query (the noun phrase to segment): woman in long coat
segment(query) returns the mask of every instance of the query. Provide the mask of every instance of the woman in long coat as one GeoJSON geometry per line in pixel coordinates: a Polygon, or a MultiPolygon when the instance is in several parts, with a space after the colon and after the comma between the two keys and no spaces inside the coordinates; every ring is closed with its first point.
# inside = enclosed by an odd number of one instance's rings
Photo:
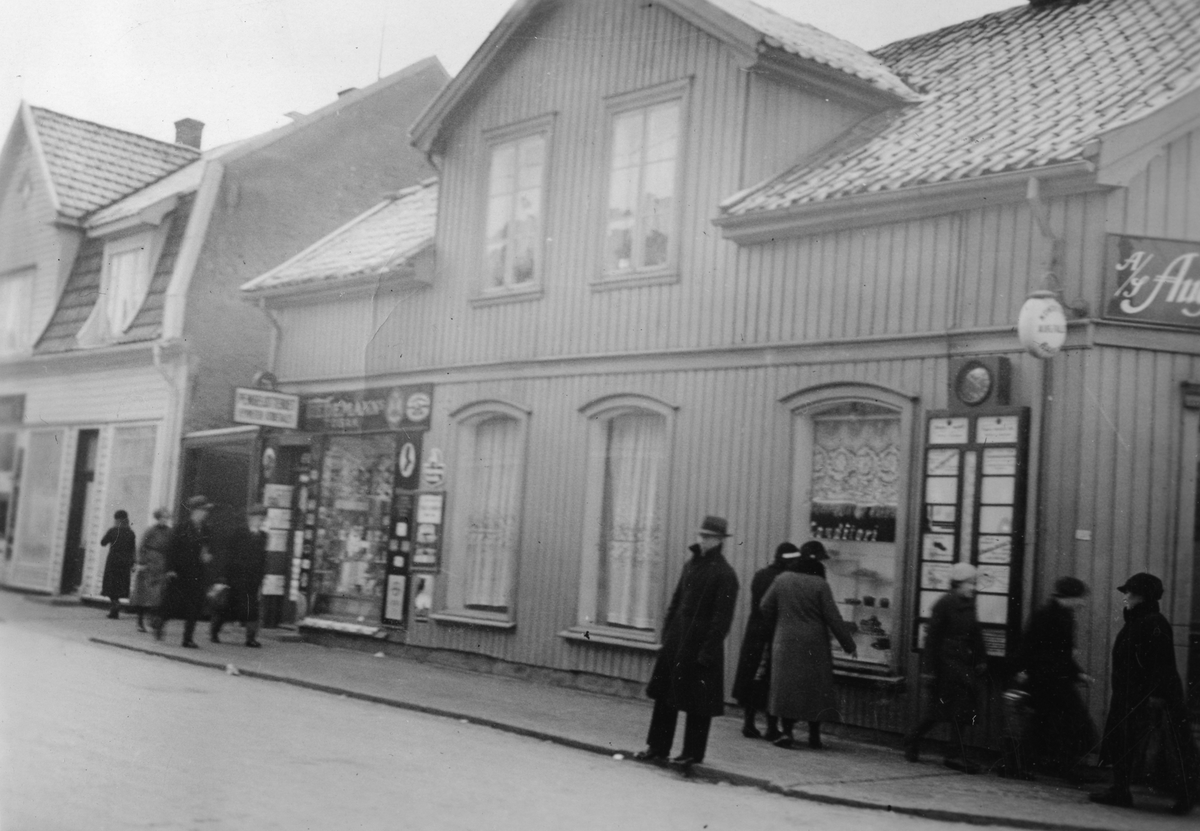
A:
{"type": "Polygon", "coordinates": [[[827,582],[819,574],[825,571],[817,556],[798,557],[787,571],[777,577],[760,603],[764,618],[774,629],[771,657],[772,673],[768,706],[769,712],[783,721],[783,734],[775,743],[782,747],[789,747],[795,742],[792,730],[796,721],[807,721],[809,725],[809,746],[821,748],[820,722],[837,716],[836,699],[833,684],[833,664],[830,632],[847,654],[856,654],[856,645],[837,608],[827,582]]]}
{"type": "MultiPolygon", "coordinates": [[[[748,738],[763,738],[754,723],[757,711],[766,709],[770,680],[770,660],[763,660],[771,641],[772,632],[759,607],[763,597],[775,578],[784,571],[785,558],[791,555],[793,559],[799,556],[799,549],[789,541],[777,546],[773,562],[755,573],[750,584],[750,609],[736,670],[732,696],[744,710],[743,735],[748,738]]],[[[777,718],[768,714],[766,739],[772,741],[779,737],[777,718]]]]}
{"type": "Polygon", "coordinates": [[[119,599],[129,595],[131,574],[136,546],[136,533],[131,529],[127,512],[123,510],[117,510],[114,515],[115,524],[105,533],[100,542],[102,546],[110,546],[103,573],[102,594],[110,600],[109,618],[114,619],[119,617],[120,606],[119,599]]]}
{"type": "Polygon", "coordinates": [[[159,508],[154,513],[155,523],[144,532],[134,563],[130,596],[130,605],[136,609],[138,631],[146,631],[144,617],[147,611],[154,615],[161,604],[166,552],[170,541],[169,511],[165,508],[159,508]]]}

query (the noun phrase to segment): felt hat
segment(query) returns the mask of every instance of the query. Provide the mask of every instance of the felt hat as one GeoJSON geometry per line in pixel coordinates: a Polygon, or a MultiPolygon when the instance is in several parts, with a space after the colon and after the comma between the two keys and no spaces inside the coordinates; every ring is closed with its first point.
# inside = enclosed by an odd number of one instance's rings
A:
{"type": "Polygon", "coordinates": [[[153,513],[153,517],[157,520],[171,517],[171,513],[169,509],[165,507],[159,507],[153,513]]]}
{"type": "Polygon", "coordinates": [[[783,542],[777,548],[775,554],[776,560],[788,560],[800,557],[800,549],[790,542],[783,542]]]}
{"type": "Polygon", "coordinates": [[[952,583],[959,583],[977,579],[977,569],[969,563],[963,562],[955,562],[950,571],[950,579],[952,583]]]}
{"type": "Polygon", "coordinates": [[[1077,598],[1084,597],[1087,593],[1087,587],[1085,583],[1077,578],[1069,576],[1065,576],[1060,578],[1056,581],[1053,596],[1060,598],[1077,598]]]}
{"type": "Polygon", "coordinates": [[[725,518],[709,515],[704,518],[699,530],[700,534],[716,536],[724,538],[729,536],[727,529],[727,522],[725,518]]]}
{"type": "Polygon", "coordinates": [[[823,544],[818,540],[810,540],[802,545],[800,549],[800,554],[803,558],[821,561],[829,559],[829,555],[823,544]]]}
{"type": "Polygon", "coordinates": [[[1160,599],[1165,591],[1161,579],[1151,574],[1142,572],[1133,575],[1117,588],[1119,592],[1135,594],[1147,600],[1155,601],[1160,599]]]}

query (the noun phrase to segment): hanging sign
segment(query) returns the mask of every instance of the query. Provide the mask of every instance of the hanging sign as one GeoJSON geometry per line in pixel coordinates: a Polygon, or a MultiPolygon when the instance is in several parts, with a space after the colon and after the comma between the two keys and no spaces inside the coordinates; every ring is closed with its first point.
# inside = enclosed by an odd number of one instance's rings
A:
{"type": "Polygon", "coordinates": [[[300,396],[256,389],[239,387],[235,389],[233,419],[235,423],[294,429],[298,426],[300,396]]]}
{"type": "Polygon", "coordinates": [[[351,433],[396,430],[428,430],[432,409],[433,384],[419,384],[345,391],[304,397],[302,411],[303,429],[310,432],[323,433],[351,433]]]}
{"type": "Polygon", "coordinates": [[[1110,234],[1107,245],[1106,266],[1109,295],[1103,313],[1105,318],[1167,325],[1200,330],[1200,243],[1110,234]]]}
{"type": "Polygon", "coordinates": [[[1067,321],[1062,306],[1051,292],[1036,292],[1026,300],[1019,313],[1017,330],[1021,345],[1031,354],[1042,359],[1048,359],[1057,354],[1065,343],[1067,334],[1067,321]]]}

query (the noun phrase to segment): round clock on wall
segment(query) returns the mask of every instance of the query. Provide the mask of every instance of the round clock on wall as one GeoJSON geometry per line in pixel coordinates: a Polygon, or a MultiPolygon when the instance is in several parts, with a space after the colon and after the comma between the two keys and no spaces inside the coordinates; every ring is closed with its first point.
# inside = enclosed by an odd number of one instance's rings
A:
{"type": "Polygon", "coordinates": [[[954,390],[956,395],[962,403],[973,406],[978,405],[986,401],[992,393],[995,381],[992,371],[983,363],[976,361],[971,361],[962,366],[955,379],[954,390]]]}

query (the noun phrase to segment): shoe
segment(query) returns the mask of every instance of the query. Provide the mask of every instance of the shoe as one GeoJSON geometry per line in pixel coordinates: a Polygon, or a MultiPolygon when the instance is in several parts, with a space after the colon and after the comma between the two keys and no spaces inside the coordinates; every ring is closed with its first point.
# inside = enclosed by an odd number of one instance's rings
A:
{"type": "Polygon", "coordinates": [[[655,751],[648,749],[637,752],[633,755],[633,759],[640,761],[664,761],[668,759],[668,753],[655,751]]]}
{"type": "Polygon", "coordinates": [[[1176,800],[1169,810],[1173,815],[1183,816],[1189,814],[1193,809],[1195,802],[1188,798],[1181,798],[1176,800]]]}
{"type": "Polygon", "coordinates": [[[904,748],[904,758],[911,763],[916,763],[920,761],[919,750],[917,746],[911,745],[904,748]]]}
{"type": "Polygon", "coordinates": [[[783,749],[791,748],[795,742],[794,737],[789,735],[783,734],[772,742],[776,747],[785,748],[783,749]]]}
{"type": "Polygon", "coordinates": [[[670,760],[671,764],[685,769],[689,769],[694,765],[700,763],[700,760],[694,757],[680,754],[670,760]]]}
{"type": "Polygon", "coordinates": [[[979,766],[972,762],[961,758],[954,757],[944,759],[943,763],[945,767],[971,775],[978,774],[980,770],[979,766]]]}
{"type": "Polygon", "coordinates": [[[199,648],[197,644],[193,641],[185,641],[181,643],[181,647],[195,649],[199,648]]]}
{"type": "Polygon", "coordinates": [[[762,739],[762,733],[755,727],[751,725],[743,726],[742,735],[747,738],[754,739],[762,739]]]}
{"type": "Polygon", "coordinates": [[[221,642],[218,634],[212,633],[210,636],[210,642],[219,644],[221,642]]]}
{"type": "Polygon", "coordinates": [[[119,619],[119,611],[114,609],[115,610],[110,610],[107,616],[108,619],[119,619]]]}
{"type": "Polygon", "coordinates": [[[154,629],[154,637],[156,641],[162,641],[164,632],[162,626],[155,626],[154,629]]]}
{"type": "Polygon", "coordinates": [[[261,643],[256,640],[248,640],[245,644],[246,647],[255,648],[261,648],[261,643]]]}
{"type": "Polygon", "coordinates": [[[139,623],[137,626],[137,631],[144,633],[148,631],[147,630],[144,624],[139,623]]]}
{"type": "Polygon", "coordinates": [[[1130,792],[1110,788],[1106,790],[1090,794],[1089,797],[1090,801],[1101,804],[1122,807],[1133,807],[1133,801],[1130,792]]]}
{"type": "Polygon", "coordinates": [[[809,738],[808,743],[809,748],[814,749],[823,749],[824,745],[822,740],[819,736],[815,738],[809,738]]]}

